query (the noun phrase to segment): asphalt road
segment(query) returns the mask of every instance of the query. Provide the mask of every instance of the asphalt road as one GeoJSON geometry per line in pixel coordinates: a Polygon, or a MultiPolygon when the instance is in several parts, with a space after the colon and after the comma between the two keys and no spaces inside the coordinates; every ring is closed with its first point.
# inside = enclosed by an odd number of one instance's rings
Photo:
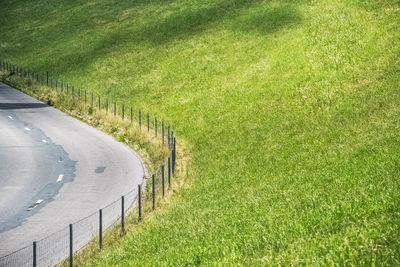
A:
{"type": "Polygon", "coordinates": [[[39,240],[94,212],[117,199],[122,195],[135,188],[142,182],[144,171],[141,161],[136,154],[123,144],[116,141],[111,137],[95,129],[4,84],[0,83],[0,257],[30,244],[35,240],[39,240]]]}

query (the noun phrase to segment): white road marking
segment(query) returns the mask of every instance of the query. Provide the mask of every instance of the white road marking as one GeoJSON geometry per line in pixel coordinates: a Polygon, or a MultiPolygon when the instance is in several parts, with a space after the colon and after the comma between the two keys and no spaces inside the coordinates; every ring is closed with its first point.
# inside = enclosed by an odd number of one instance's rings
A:
{"type": "Polygon", "coordinates": [[[12,116],[8,116],[9,119],[14,120],[12,116]]]}
{"type": "Polygon", "coordinates": [[[29,207],[28,208],[27,210],[29,211],[33,209],[41,203],[44,201],[42,199],[38,199],[40,200],[37,200],[34,204],[29,207]]]}
{"type": "Polygon", "coordinates": [[[61,182],[62,180],[64,175],[62,174],[60,174],[57,180],[57,182],[61,182]]]}
{"type": "Polygon", "coordinates": [[[31,131],[31,129],[27,127],[24,127],[25,130],[30,131],[31,131]]]}
{"type": "Polygon", "coordinates": [[[42,139],[43,144],[44,143],[48,143],[47,142],[45,139],[42,139]]]}

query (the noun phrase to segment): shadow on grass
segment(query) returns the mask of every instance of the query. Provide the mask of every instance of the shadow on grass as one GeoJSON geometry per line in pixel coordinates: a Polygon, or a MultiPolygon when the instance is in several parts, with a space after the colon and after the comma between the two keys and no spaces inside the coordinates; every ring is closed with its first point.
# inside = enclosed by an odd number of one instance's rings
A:
{"type": "MultiPolygon", "coordinates": [[[[259,0],[223,0],[207,5],[193,4],[189,7],[175,12],[165,18],[155,19],[153,21],[138,28],[126,23],[102,39],[96,42],[94,46],[80,51],[74,51],[70,54],[54,59],[53,68],[66,72],[78,69],[82,69],[101,58],[107,57],[107,54],[125,46],[130,43],[143,43],[148,46],[153,47],[164,46],[176,40],[185,40],[204,31],[218,26],[219,22],[233,21],[233,24],[228,22],[233,31],[239,30],[251,33],[255,31],[266,34],[277,32],[285,27],[292,26],[301,21],[301,17],[296,9],[290,4],[280,4],[276,7],[268,7],[262,8],[253,6],[261,2],[259,0]]],[[[40,69],[44,70],[50,67],[48,64],[39,66],[40,69]]]]}
{"type": "Polygon", "coordinates": [[[287,4],[283,4],[278,6],[267,9],[259,8],[250,10],[245,14],[239,18],[235,21],[234,26],[235,30],[239,30],[244,32],[264,34],[271,34],[300,23],[302,19],[300,13],[292,6],[287,4]]]}

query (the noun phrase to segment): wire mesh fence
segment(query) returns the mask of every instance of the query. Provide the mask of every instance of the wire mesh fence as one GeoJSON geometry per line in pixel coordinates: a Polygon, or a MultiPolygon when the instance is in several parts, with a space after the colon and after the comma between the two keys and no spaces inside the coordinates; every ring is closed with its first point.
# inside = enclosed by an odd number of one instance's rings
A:
{"type": "Polygon", "coordinates": [[[0,258],[0,266],[19,266],[23,267],[28,266],[33,266],[33,246],[27,246],[12,253],[4,257],[0,258]]]}
{"type": "Polygon", "coordinates": [[[139,222],[143,216],[143,211],[155,208],[156,199],[163,197],[170,186],[171,178],[174,174],[176,154],[176,140],[170,127],[163,122],[157,121],[157,117],[151,118],[149,114],[125,105],[107,98],[103,98],[71,85],[64,81],[59,81],[47,75],[41,75],[30,70],[16,66],[0,59],[0,71],[26,78],[39,83],[67,96],[76,98],[93,108],[104,111],[111,116],[121,116],[121,120],[130,120],[131,123],[136,122],[136,126],[145,129],[155,137],[160,138],[163,145],[167,145],[169,149],[168,157],[158,169],[145,181],[140,185],[96,212],[89,215],[72,224],[63,226],[60,230],[38,241],[33,241],[31,245],[4,256],[0,257],[0,266],[53,266],[65,260],[69,261],[70,266],[73,266],[73,254],[80,251],[92,240],[98,240],[98,247],[102,248],[102,241],[104,232],[113,226],[119,225],[124,232],[126,215],[136,209],[139,222]]]}
{"type": "Polygon", "coordinates": [[[62,260],[68,255],[69,243],[69,227],[65,227],[58,231],[48,236],[41,240],[36,242],[36,251],[34,250],[36,261],[36,266],[52,266],[56,264],[62,260]]]}

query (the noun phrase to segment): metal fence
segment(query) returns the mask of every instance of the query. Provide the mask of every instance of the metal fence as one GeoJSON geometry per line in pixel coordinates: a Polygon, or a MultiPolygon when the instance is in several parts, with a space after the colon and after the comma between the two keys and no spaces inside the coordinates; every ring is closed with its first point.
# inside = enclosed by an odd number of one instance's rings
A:
{"type": "Polygon", "coordinates": [[[160,167],[152,175],[149,183],[140,185],[101,209],[74,223],[66,226],[58,231],[40,240],[34,241],[29,245],[0,258],[0,266],[53,266],[65,260],[69,260],[69,265],[73,267],[73,259],[74,253],[81,251],[92,239],[98,240],[98,248],[102,248],[105,230],[113,226],[118,227],[125,231],[126,225],[126,213],[136,209],[139,222],[142,218],[144,207],[148,209],[155,209],[156,202],[159,197],[164,197],[165,193],[170,187],[176,164],[176,140],[169,126],[165,126],[164,122],[158,122],[156,117],[150,119],[149,113],[145,113],[140,110],[134,111],[133,107],[128,108],[123,104],[96,96],[92,93],[70,85],[65,82],[54,79],[47,74],[41,75],[30,70],[0,60],[0,70],[8,72],[19,77],[35,81],[58,92],[78,99],[91,107],[104,110],[112,116],[121,116],[122,120],[128,119],[132,124],[135,119],[137,127],[146,127],[147,132],[154,131],[154,136],[160,138],[163,144],[168,145],[169,151],[168,157],[160,167]]]}

